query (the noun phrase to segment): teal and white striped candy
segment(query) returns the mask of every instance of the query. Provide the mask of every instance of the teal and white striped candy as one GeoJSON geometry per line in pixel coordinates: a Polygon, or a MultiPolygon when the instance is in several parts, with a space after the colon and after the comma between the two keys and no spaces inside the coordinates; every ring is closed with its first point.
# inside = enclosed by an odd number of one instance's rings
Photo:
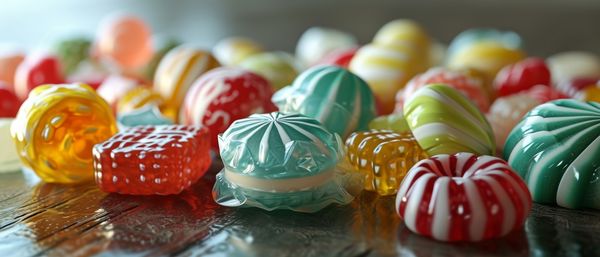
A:
{"type": "Polygon", "coordinates": [[[454,154],[460,152],[468,152],[480,155],[494,155],[495,149],[495,141],[492,129],[484,116],[474,104],[458,91],[444,84],[431,84],[416,91],[404,104],[404,115],[412,132],[420,146],[430,155],[447,154],[454,154]]]}
{"type": "Polygon", "coordinates": [[[504,150],[504,157],[526,182],[532,194],[533,200],[538,203],[553,204],[568,208],[591,208],[600,209],[600,103],[592,102],[583,102],[571,99],[563,99],[546,103],[531,110],[513,130],[509,135],[504,150]]]}
{"type": "Polygon", "coordinates": [[[300,113],[319,121],[329,130],[336,133],[345,138],[354,131],[367,130],[369,122],[376,117],[374,97],[367,83],[359,77],[348,70],[335,66],[318,66],[305,71],[296,79],[293,84],[275,93],[272,100],[279,108],[280,112],[291,113],[300,113]]]}

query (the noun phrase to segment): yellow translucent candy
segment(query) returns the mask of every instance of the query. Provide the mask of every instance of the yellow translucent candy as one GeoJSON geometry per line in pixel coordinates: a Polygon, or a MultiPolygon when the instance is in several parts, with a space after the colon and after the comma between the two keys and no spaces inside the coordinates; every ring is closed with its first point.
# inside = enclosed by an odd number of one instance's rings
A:
{"type": "Polygon", "coordinates": [[[116,121],[108,104],[88,86],[83,84],[70,84],[68,85],[45,85],[35,88],[24,103],[11,127],[11,135],[15,143],[19,156],[24,164],[33,170],[43,181],[55,183],[74,183],[93,179],[92,149],[94,145],[107,139],[117,132],[116,121]]]}
{"type": "Polygon", "coordinates": [[[396,133],[392,131],[378,130],[372,130],[370,131],[353,133],[346,141],[347,152],[346,159],[351,165],[355,171],[364,173],[365,177],[365,189],[369,191],[375,191],[381,195],[391,195],[396,193],[402,180],[410,168],[417,162],[428,157],[418,144],[414,137],[411,133],[396,133]]]}
{"type": "Polygon", "coordinates": [[[151,105],[162,106],[164,102],[164,98],[159,94],[150,88],[144,87],[137,87],[127,92],[118,102],[117,107],[117,114],[124,114],[143,107],[147,105],[151,105]]]}

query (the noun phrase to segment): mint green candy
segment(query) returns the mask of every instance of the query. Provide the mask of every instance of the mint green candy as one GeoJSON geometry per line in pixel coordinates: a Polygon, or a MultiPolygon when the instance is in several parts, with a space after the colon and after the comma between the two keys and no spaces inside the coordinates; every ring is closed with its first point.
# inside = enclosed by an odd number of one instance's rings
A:
{"type": "Polygon", "coordinates": [[[568,208],[591,208],[600,209],[600,103],[592,102],[583,102],[571,99],[563,99],[546,103],[531,110],[515,128],[510,133],[504,148],[504,157],[526,182],[531,192],[533,201],[545,204],[555,204],[568,208]]]}

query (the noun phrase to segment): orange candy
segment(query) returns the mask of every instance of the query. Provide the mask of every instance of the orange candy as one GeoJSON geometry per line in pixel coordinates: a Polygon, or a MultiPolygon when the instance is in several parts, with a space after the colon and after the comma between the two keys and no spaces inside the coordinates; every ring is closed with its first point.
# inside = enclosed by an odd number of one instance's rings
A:
{"type": "Polygon", "coordinates": [[[152,58],[153,52],[150,28],[140,19],[134,16],[128,15],[120,15],[116,16],[110,16],[102,21],[100,27],[96,42],[96,49],[99,56],[115,62],[120,66],[124,68],[138,68],[146,64],[152,58]]]}

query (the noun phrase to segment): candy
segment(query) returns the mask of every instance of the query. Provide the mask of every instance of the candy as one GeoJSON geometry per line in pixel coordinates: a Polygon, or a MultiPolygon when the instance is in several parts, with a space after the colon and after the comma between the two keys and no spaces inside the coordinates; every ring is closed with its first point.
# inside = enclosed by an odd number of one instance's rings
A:
{"type": "Polygon", "coordinates": [[[139,82],[133,79],[118,75],[112,75],[104,80],[97,90],[97,92],[109,105],[114,112],[117,112],[117,106],[120,100],[129,92],[135,89],[139,86],[139,82]]]}
{"type": "Polygon", "coordinates": [[[167,39],[159,40],[158,46],[152,57],[142,70],[142,73],[145,79],[150,80],[154,79],[156,71],[159,65],[161,60],[165,57],[167,53],[181,44],[178,40],[170,38],[171,39],[167,39]]]}
{"type": "Polygon", "coordinates": [[[557,83],[563,83],[578,78],[588,77],[591,78],[600,78],[600,57],[590,52],[563,52],[551,56],[546,60],[551,72],[553,81],[557,83]]]}
{"type": "Polygon", "coordinates": [[[0,173],[9,172],[19,171],[20,164],[20,160],[15,147],[12,140],[10,131],[10,127],[13,119],[7,118],[0,118],[0,144],[4,145],[0,150],[0,173]]]}
{"type": "Polygon", "coordinates": [[[237,65],[241,62],[246,58],[252,55],[262,52],[263,47],[258,43],[252,40],[247,38],[237,37],[231,37],[220,40],[213,48],[212,52],[215,57],[222,65],[227,66],[233,66],[237,65]]]}
{"type": "Polygon", "coordinates": [[[120,114],[117,118],[119,129],[125,129],[137,126],[146,125],[170,125],[174,123],[171,120],[163,116],[157,106],[153,105],[146,105],[142,107],[123,114],[120,114]]]}
{"type": "Polygon", "coordinates": [[[2,52],[0,55],[0,81],[3,81],[9,85],[9,89],[13,92],[14,81],[15,75],[17,68],[24,59],[24,55],[19,52],[2,52]]]}
{"type": "Polygon", "coordinates": [[[352,59],[353,59],[355,55],[358,50],[358,48],[348,48],[350,49],[345,49],[335,50],[328,54],[323,57],[316,65],[336,65],[347,69],[349,66],[352,59]]]}
{"type": "Polygon", "coordinates": [[[239,68],[227,67],[222,67],[208,72],[199,78],[191,87],[186,97],[180,113],[180,122],[187,125],[202,125],[207,127],[210,132],[210,138],[212,147],[216,151],[218,146],[217,135],[225,131],[234,121],[248,116],[255,113],[271,112],[275,110],[275,106],[269,101],[273,93],[269,82],[257,74],[239,68]]]}
{"type": "Polygon", "coordinates": [[[526,94],[537,100],[541,103],[543,103],[554,100],[559,99],[568,98],[568,96],[557,90],[551,87],[549,87],[545,85],[537,85],[524,92],[526,94]]]}
{"type": "Polygon", "coordinates": [[[398,19],[387,23],[374,35],[373,43],[385,45],[404,44],[410,44],[413,46],[423,50],[428,50],[430,46],[430,38],[422,27],[417,23],[411,20],[398,19]]]}
{"type": "Polygon", "coordinates": [[[161,95],[155,92],[151,88],[143,87],[135,87],[124,94],[117,102],[117,114],[124,114],[149,105],[160,106],[163,104],[164,100],[161,95]]]}
{"type": "Polygon", "coordinates": [[[347,152],[346,155],[347,161],[351,164],[355,171],[364,174],[365,178],[365,189],[369,191],[375,191],[381,195],[391,195],[396,193],[402,180],[410,168],[419,161],[428,157],[418,144],[410,132],[400,134],[390,131],[384,131],[372,130],[370,131],[353,133],[346,141],[347,152]]]}
{"type": "Polygon", "coordinates": [[[83,81],[93,88],[98,89],[101,84],[110,76],[110,69],[106,63],[99,62],[93,59],[87,59],[80,62],[75,70],[67,77],[67,81],[75,83],[81,82],[83,81]]]}
{"type": "Polygon", "coordinates": [[[95,46],[99,56],[114,62],[120,66],[126,68],[138,68],[147,63],[152,57],[153,51],[150,28],[140,19],[131,15],[111,15],[101,21],[96,39],[95,46]]]}
{"type": "Polygon", "coordinates": [[[257,207],[268,210],[281,209],[288,209],[301,212],[315,212],[332,203],[347,204],[354,198],[340,185],[337,164],[342,157],[343,146],[339,137],[329,132],[316,120],[297,114],[284,114],[276,112],[268,114],[255,114],[247,118],[235,121],[219,138],[220,154],[225,167],[218,175],[213,190],[213,197],[218,204],[231,207],[257,207]]]}
{"type": "Polygon", "coordinates": [[[287,53],[283,52],[266,52],[262,53],[256,54],[244,59],[244,61],[239,64],[240,67],[256,73],[262,76],[268,80],[274,89],[280,89],[291,84],[298,74],[298,70],[294,57],[287,53]]]}
{"type": "Polygon", "coordinates": [[[296,79],[292,85],[277,92],[272,99],[282,113],[299,113],[318,120],[330,131],[345,137],[354,131],[367,129],[368,124],[375,116],[374,98],[368,86],[362,79],[345,69],[335,66],[318,66],[305,71],[296,79]]]}
{"type": "Polygon", "coordinates": [[[420,146],[430,155],[445,154],[453,154],[459,152],[469,152],[482,155],[494,155],[495,147],[494,135],[491,128],[484,115],[463,94],[448,86],[441,84],[432,84],[418,90],[408,99],[404,106],[404,115],[412,132],[420,146]]]}
{"type": "Polygon", "coordinates": [[[154,90],[163,96],[166,108],[165,113],[168,117],[176,119],[181,105],[182,104],[188,90],[191,86],[193,82],[205,72],[219,66],[217,60],[209,53],[204,51],[198,50],[184,46],[179,46],[168,53],[161,61],[155,75],[154,82],[154,90]]]}
{"type": "Polygon", "coordinates": [[[93,145],[103,141],[113,135],[117,131],[115,119],[107,103],[89,87],[83,84],[69,84],[67,85],[45,85],[35,88],[24,103],[11,127],[11,133],[21,159],[23,163],[34,171],[42,180],[52,183],[74,183],[92,179],[93,175],[92,152],[93,145]]]}
{"type": "Polygon", "coordinates": [[[451,58],[457,53],[475,44],[483,42],[493,42],[501,45],[507,48],[512,49],[521,49],[523,45],[521,37],[517,33],[510,31],[502,31],[493,29],[483,28],[477,28],[473,29],[466,30],[457,35],[452,41],[448,49],[448,57],[451,58]]]}
{"type": "Polygon", "coordinates": [[[161,126],[139,126],[120,132],[104,142],[94,146],[93,150],[95,181],[102,191],[114,193],[137,195],[162,195],[177,194],[189,187],[204,175],[208,169],[211,162],[209,142],[207,129],[203,127],[176,125],[165,125],[161,126]]]}
{"type": "Polygon", "coordinates": [[[532,206],[531,197],[523,181],[504,160],[490,156],[479,156],[469,153],[459,153],[452,155],[437,155],[421,161],[411,168],[401,185],[396,198],[396,209],[408,228],[415,233],[442,241],[479,241],[503,236],[522,227],[532,206]]]}
{"type": "Polygon", "coordinates": [[[406,83],[416,72],[412,64],[415,58],[409,47],[399,45],[393,48],[392,47],[370,44],[360,48],[350,63],[349,69],[367,82],[373,92],[380,102],[381,106],[380,113],[384,114],[388,114],[393,111],[395,104],[395,96],[398,90],[404,87],[406,83]]]}
{"type": "Polygon", "coordinates": [[[390,130],[399,133],[410,132],[410,129],[403,114],[401,113],[395,113],[388,115],[380,116],[374,119],[368,124],[368,128],[372,130],[390,130]]]}
{"type": "Polygon", "coordinates": [[[10,91],[8,86],[1,81],[0,82],[0,118],[5,117],[15,117],[20,107],[21,103],[14,93],[10,91]]]}
{"type": "Polygon", "coordinates": [[[474,77],[469,76],[464,72],[452,71],[440,67],[436,68],[433,68],[422,74],[413,77],[402,90],[400,90],[396,96],[396,107],[395,112],[401,112],[405,101],[419,89],[429,84],[436,83],[441,83],[452,87],[465,95],[469,99],[474,102],[481,111],[486,112],[489,107],[489,102],[487,94],[484,89],[482,81],[474,77]]]}
{"type": "Polygon", "coordinates": [[[357,41],[355,37],[345,32],[329,28],[313,27],[305,31],[300,38],[296,47],[296,57],[306,66],[311,66],[320,60],[326,55],[335,50],[346,49],[357,47],[357,41]]]}
{"type": "Polygon", "coordinates": [[[588,78],[576,78],[571,80],[565,81],[555,84],[557,91],[559,91],[567,96],[572,97],[576,97],[579,91],[581,91],[591,86],[595,86],[600,83],[600,77],[594,78],[590,77],[588,78]]]}
{"type": "Polygon", "coordinates": [[[59,62],[56,57],[42,54],[36,54],[34,55],[29,55],[18,67],[16,71],[14,83],[14,89],[15,93],[20,100],[25,100],[32,89],[43,84],[57,84],[64,83],[64,80],[59,62]]]}
{"type": "Polygon", "coordinates": [[[526,94],[515,94],[498,98],[492,105],[489,112],[486,116],[488,121],[493,129],[494,133],[497,150],[502,151],[507,138],[512,129],[519,123],[525,114],[538,105],[542,103],[541,102],[526,94]]]}
{"type": "Polygon", "coordinates": [[[527,90],[536,85],[544,85],[551,86],[551,77],[549,69],[542,58],[529,58],[505,67],[497,74],[493,85],[498,97],[514,94],[523,91],[527,90]]]}
{"type": "Polygon", "coordinates": [[[78,69],[80,63],[85,60],[89,59],[90,55],[91,41],[85,38],[78,37],[64,40],[60,42],[56,45],[56,51],[57,57],[60,61],[63,74],[70,75],[78,69]]]}
{"type": "Polygon", "coordinates": [[[546,204],[555,204],[568,208],[591,208],[600,209],[600,187],[598,187],[598,169],[600,162],[598,155],[600,151],[600,103],[592,102],[583,102],[571,99],[563,99],[546,103],[533,109],[525,117],[511,132],[504,148],[504,157],[526,182],[535,202],[546,204]]]}
{"type": "Polygon", "coordinates": [[[599,85],[587,87],[576,94],[575,98],[584,101],[589,101],[600,102],[600,83],[597,84],[599,85]]]}

